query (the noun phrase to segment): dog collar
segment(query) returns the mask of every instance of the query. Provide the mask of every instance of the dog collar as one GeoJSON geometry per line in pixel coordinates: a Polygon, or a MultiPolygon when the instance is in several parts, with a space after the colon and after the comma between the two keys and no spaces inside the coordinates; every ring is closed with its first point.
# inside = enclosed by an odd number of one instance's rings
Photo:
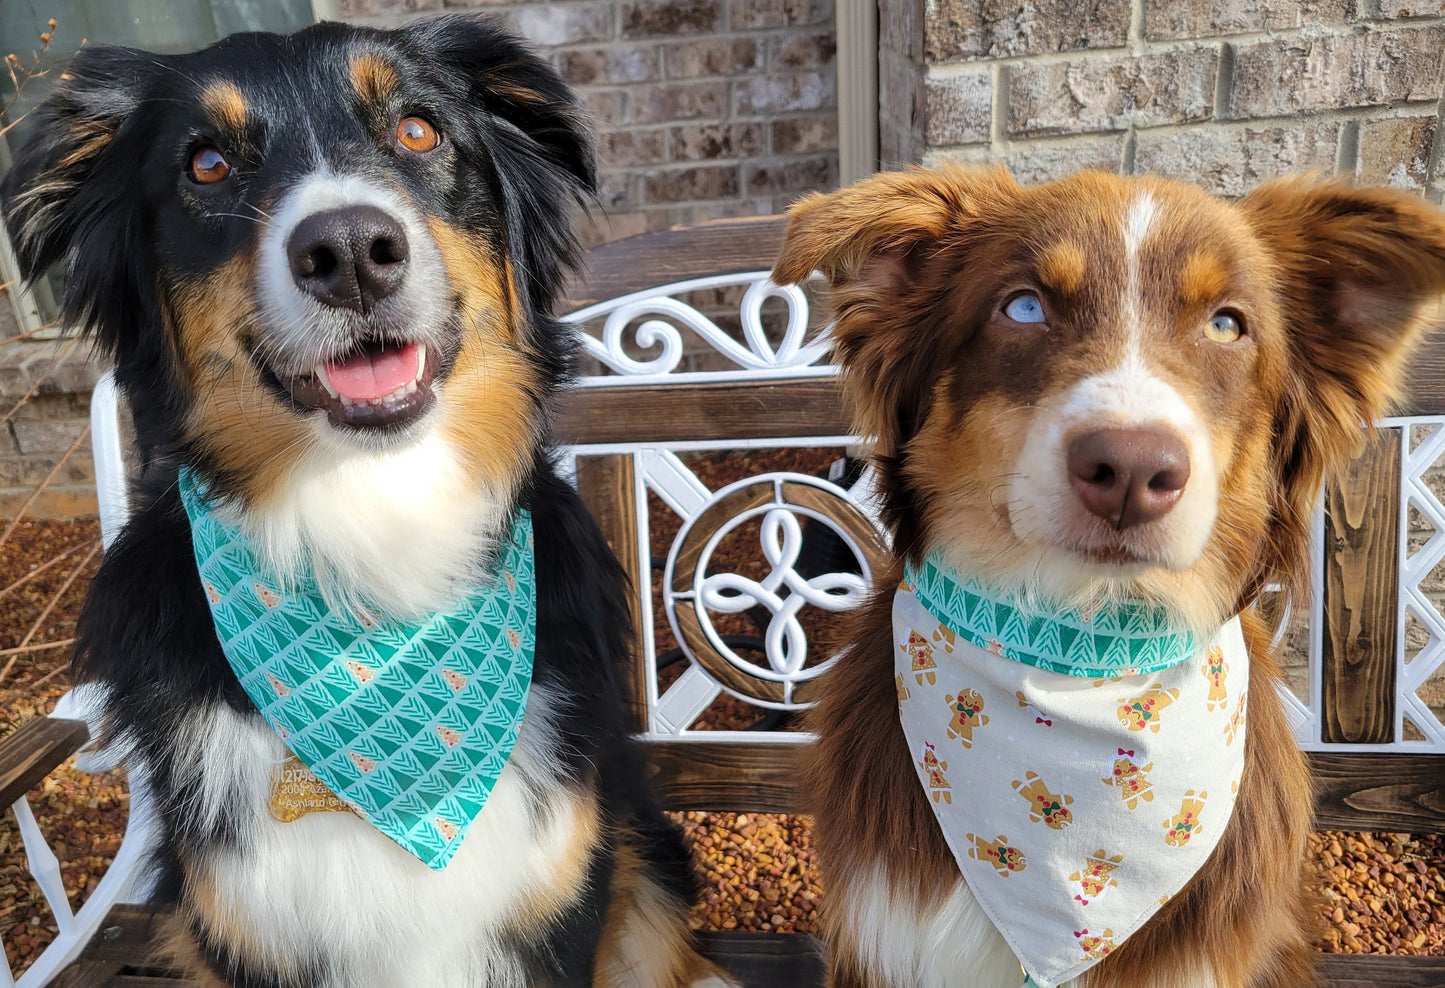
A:
{"type": "Polygon", "coordinates": [[[958,572],[936,552],[919,566],[907,565],[904,578],[920,601],[954,632],[977,647],[1038,668],[1069,675],[1096,678],[1160,671],[1196,655],[1201,644],[1193,633],[1173,626],[1167,609],[1142,601],[1109,601],[1087,612],[1075,607],[1051,613],[1028,611],[990,591],[985,585],[958,572]]]}
{"type": "Polygon", "coordinates": [[[218,517],[198,477],[183,468],[179,488],[190,522],[196,563],[222,650],[248,697],[299,760],[346,805],[432,869],[444,869],[488,799],[517,741],[531,681],[537,615],[530,514],[519,511],[492,578],[464,595],[452,609],[413,623],[377,618],[326,603],[310,573],[283,582],[264,569],[242,530],[218,517]]]}
{"type": "Polygon", "coordinates": [[[1161,615],[1145,605],[1123,605],[1095,613],[1027,614],[950,569],[941,559],[931,558],[923,567],[909,568],[894,598],[895,667],[900,719],[917,773],[965,882],[1036,985],[1048,988],[1076,977],[1113,951],[1186,884],[1207,859],[1228,825],[1242,772],[1248,658],[1238,617],[1181,656],[1193,636],[1169,629],[1161,615]]]}

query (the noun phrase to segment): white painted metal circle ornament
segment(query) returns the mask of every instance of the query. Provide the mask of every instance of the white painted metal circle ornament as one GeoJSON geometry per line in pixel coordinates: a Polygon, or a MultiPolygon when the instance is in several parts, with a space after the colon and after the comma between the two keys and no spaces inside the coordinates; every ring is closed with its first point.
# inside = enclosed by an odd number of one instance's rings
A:
{"type": "Polygon", "coordinates": [[[773,709],[799,709],[810,705],[809,684],[833,665],[835,658],[808,666],[808,642],[798,614],[809,605],[830,612],[850,611],[862,605],[878,569],[889,557],[877,527],[843,488],[824,480],[794,473],[770,473],[748,478],[718,490],[682,527],[671,547],[664,575],[663,596],[670,624],[682,650],[727,691],[749,703],[773,709]],[[827,526],[850,549],[862,572],[832,572],[806,578],[796,570],[803,549],[802,517],[827,526]],[[771,571],[760,580],[731,572],[709,573],[708,565],[721,542],[734,530],[755,518],[760,520],[761,551],[771,571]],[[728,645],[712,621],[712,613],[740,613],[761,606],[771,615],[763,634],[767,665],[749,661],[728,645]]]}

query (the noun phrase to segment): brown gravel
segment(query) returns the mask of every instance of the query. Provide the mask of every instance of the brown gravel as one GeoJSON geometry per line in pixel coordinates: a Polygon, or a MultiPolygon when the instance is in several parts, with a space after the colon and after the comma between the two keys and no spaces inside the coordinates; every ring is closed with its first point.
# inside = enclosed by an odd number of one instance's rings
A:
{"type": "Polygon", "coordinates": [[[1445,837],[1386,833],[1349,833],[1329,831],[1312,835],[1311,850],[1320,867],[1324,897],[1320,907],[1324,928],[1318,944],[1325,952],[1445,955],[1445,837]]]}
{"type": "Polygon", "coordinates": [[[698,929],[796,933],[809,932],[821,894],[808,818],[769,814],[713,814],[693,812],[671,815],[681,824],[703,882],[703,896],[693,911],[693,926],[698,929]]]}
{"type": "MultiPolygon", "coordinates": [[[[1322,887],[1320,949],[1325,951],[1445,955],[1445,837],[1321,832],[1310,840],[1322,887]]],[[[691,844],[705,892],[693,918],[696,928],[810,932],[821,895],[808,819],[773,814],[675,814],[691,844]]],[[[77,609],[96,561],[78,567],[98,532],[95,523],[23,522],[0,551],[0,591],[67,549],[76,549],[66,559],[0,599],[0,649],[17,647],[76,568],[76,577],[31,637],[32,645],[71,638],[77,609]]],[[[88,776],[68,761],[30,793],[31,807],[62,863],[62,875],[74,909],[95,886],[118,847],[126,819],[127,795],[121,774],[88,776]]],[[[16,974],[54,937],[54,925],[38,887],[30,877],[11,816],[0,817],[0,933],[16,974]]],[[[0,683],[0,735],[49,710],[69,684],[63,668],[70,652],[64,648],[21,654],[0,683]]],[[[690,467],[713,489],[739,477],[781,468],[818,473],[838,454],[833,450],[697,454],[687,458],[690,467]]],[[[723,542],[716,564],[759,575],[765,571],[753,528],[723,542]]],[[[697,727],[738,730],[758,721],[758,710],[727,696],[705,712],[697,727]]],[[[675,516],[659,502],[653,512],[654,556],[663,559],[678,526],[675,516]]],[[[675,647],[658,597],[658,652],[675,647]]],[[[746,615],[727,617],[726,633],[757,633],[746,615]]],[[[666,681],[681,672],[680,664],[660,678],[666,681]]],[[[654,579],[654,593],[660,593],[660,573],[654,579]]],[[[810,625],[810,636],[825,629],[810,625]]]]}

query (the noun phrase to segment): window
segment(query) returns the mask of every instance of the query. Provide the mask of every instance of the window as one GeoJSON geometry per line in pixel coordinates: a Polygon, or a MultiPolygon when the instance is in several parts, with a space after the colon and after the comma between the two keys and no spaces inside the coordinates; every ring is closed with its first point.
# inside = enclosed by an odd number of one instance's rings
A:
{"type": "MultiPolygon", "coordinates": [[[[57,22],[51,48],[39,61],[46,74],[29,80],[7,115],[0,117],[0,128],[10,127],[0,138],[0,175],[10,165],[10,148],[20,146],[28,136],[26,114],[48,93],[66,60],[83,44],[117,44],[164,52],[180,52],[203,47],[232,33],[243,31],[290,32],[316,20],[313,0],[0,0],[0,54],[14,52],[23,66],[30,66],[51,18],[57,22]]],[[[41,282],[33,292],[9,292],[21,329],[30,331],[54,319],[57,313],[53,285],[41,282]]],[[[0,244],[0,284],[12,281],[16,274],[9,244],[0,244]]],[[[9,104],[14,95],[9,79],[0,74],[0,109],[9,104]]]]}

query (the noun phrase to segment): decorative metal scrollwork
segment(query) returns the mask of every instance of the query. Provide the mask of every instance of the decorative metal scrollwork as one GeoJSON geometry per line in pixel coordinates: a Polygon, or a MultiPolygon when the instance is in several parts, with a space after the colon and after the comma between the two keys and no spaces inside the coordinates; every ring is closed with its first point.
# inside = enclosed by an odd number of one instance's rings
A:
{"type": "MultiPolygon", "coordinates": [[[[568,314],[563,320],[580,327],[605,315],[599,337],[579,329],[579,338],[586,352],[630,384],[641,378],[664,378],[677,372],[685,352],[681,327],[691,331],[753,378],[772,372],[796,373],[809,370],[832,374],[836,368],[816,366],[830,349],[826,331],[808,341],[809,305],[805,291],[797,285],[780,286],[772,282],[766,271],[708,277],[679,282],[616,298],[568,314]],[[675,297],[696,291],[742,285],[747,286],[739,307],[742,343],[695,307],[675,297]],[[778,345],[774,348],[763,325],[763,305],[770,299],[780,299],[786,304],[786,319],[778,345]],[[628,353],[628,329],[635,348],[662,351],[648,359],[638,359],[628,353]]],[[[582,378],[583,385],[618,381],[616,376],[582,378]]]]}
{"type": "Polygon", "coordinates": [[[670,552],[664,577],[664,603],[679,645],[725,689],[749,702],[774,709],[795,709],[811,703],[810,685],[834,660],[808,665],[808,642],[798,614],[808,605],[836,613],[860,607],[877,568],[886,565],[887,551],[874,524],[839,486],[800,474],[780,473],[755,476],[721,489],[681,529],[670,552]],[[761,551],[771,571],[759,581],[736,573],[709,573],[709,563],[720,542],[740,525],[760,517],[761,551]],[[805,577],[797,568],[804,543],[800,516],[829,527],[852,552],[861,572],[834,572],[805,577]],[[767,666],[749,660],[728,646],[713,623],[711,613],[738,613],[760,607],[770,616],[764,633],[767,666]]]}

